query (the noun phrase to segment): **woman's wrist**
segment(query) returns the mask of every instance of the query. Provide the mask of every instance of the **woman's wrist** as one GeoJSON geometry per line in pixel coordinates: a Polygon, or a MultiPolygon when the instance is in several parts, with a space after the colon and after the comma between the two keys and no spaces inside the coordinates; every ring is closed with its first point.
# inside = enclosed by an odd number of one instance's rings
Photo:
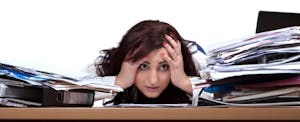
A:
{"type": "Polygon", "coordinates": [[[115,80],[115,85],[117,85],[121,87],[123,89],[125,89],[131,86],[130,85],[128,82],[128,81],[123,80],[119,77],[122,77],[118,75],[115,80]]]}
{"type": "Polygon", "coordinates": [[[175,84],[174,85],[184,91],[190,94],[192,94],[192,90],[193,91],[191,82],[188,76],[184,75],[182,78],[182,80],[178,80],[180,81],[175,84]]]}

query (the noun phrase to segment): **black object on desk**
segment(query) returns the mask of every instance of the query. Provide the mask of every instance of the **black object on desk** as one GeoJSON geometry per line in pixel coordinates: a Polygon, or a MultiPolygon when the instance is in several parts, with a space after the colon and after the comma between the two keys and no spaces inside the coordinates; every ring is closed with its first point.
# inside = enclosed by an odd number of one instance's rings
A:
{"type": "Polygon", "coordinates": [[[300,13],[294,13],[284,12],[266,11],[259,11],[258,16],[257,22],[256,33],[258,33],[273,30],[287,27],[296,26],[300,26],[300,13]]]}

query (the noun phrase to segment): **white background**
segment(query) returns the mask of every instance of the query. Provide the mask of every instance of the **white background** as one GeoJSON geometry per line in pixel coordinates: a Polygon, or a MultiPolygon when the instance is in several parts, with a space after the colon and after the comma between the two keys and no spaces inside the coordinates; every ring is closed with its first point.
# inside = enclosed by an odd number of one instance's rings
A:
{"type": "Polygon", "coordinates": [[[85,71],[86,66],[93,63],[100,50],[117,46],[119,41],[129,28],[138,22],[148,19],[159,20],[166,22],[174,26],[181,34],[186,39],[197,41],[201,45],[206,49],[210,45],[216,44],[225,41],[251,35],[255,33],[258,10],[289,12],[300,13],[299,1],[295,0],[0,0],[0,61],[41,70],[46,70],[67,75],[85,71]]]}

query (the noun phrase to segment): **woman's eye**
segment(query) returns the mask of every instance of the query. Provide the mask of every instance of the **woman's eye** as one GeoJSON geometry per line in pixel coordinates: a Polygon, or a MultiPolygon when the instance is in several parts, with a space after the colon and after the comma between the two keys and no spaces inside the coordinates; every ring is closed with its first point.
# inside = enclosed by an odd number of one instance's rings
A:
{"type": "Polygon", "coordinates": [[[149,68],[148,65],[144,64],[140,64],[139,67],[140,70],[147,70],[149,68]]]}
{"type": "Polygon", "coordinates": [[[165,64],[163,65],[161,65],[160,68],[161,71],[167,71],[169,69],[169,65],[165,64]]]}

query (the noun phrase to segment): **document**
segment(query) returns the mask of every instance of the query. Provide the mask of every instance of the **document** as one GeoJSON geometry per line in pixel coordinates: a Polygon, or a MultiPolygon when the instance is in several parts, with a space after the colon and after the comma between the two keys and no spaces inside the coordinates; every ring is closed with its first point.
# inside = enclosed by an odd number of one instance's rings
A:
{"type": "Polygon", "coordinates": [[[202,69],[199,72],[202,78],[208,82],[197,83],[198,87],[194,87],[194,90],[202,89],[198,96],[200,99],[209,101],[214,104],[233,106],[264,106],[287,105],[300,105],[300,97],[296,95],[300,92],[299,86],[300,64],[300,26],[295,26],[256,34],[251,36],[220,44],[210,48],[207,54],[207,59],[206,66],[202,69]],[[289,94],[296,94],[292,98],[289,94]]]}
{"type": "Polygon", "coordinates": [[[40,86],[47,85],[55,89],[60,90],[81,89],[89,89],[97,91],[111,91],[120,92],[124,90],[120,87],[112,83],[104,78],[101,78],[97,76],[86,76],[79,79],[80,78],[74,78],[68,77],[58,74],[41,71],[30,69],[24,67],[16,66],[0,63],[0,75],[3,79],[3,77],[12,79],[29,84],[34,85],[38,85],[40,86]]]}
{"type": "Polygon", "coordinates": [[[7,106],[23,107],[32,106],[43,106],[47,107],[51,106],[62,107],[92,107],[95,99],[95,92],[100,92],[110,94],[123,91],[123,89],[113,83],[112,77],[107,77],[89,76],[89,75],[78,78],[69,77],[51,72],[35,70],[24,67],[0,63],[0,97],[2,101],[0,105],[7,106]],[[32,104],[37,103],[39,104],[32,104]]]}
{"type": "Polygon", "coordinates": [[[201,76],[205,79],[214,81],[219,80],[226,78],[235,77],[246,75],[263,74],[272,74],[291,73],[296,74],[300,73],[300,27],[290,27],[272,31],[260,33],[246,38],[241,39],[225,45],[209,50],[206,68],[200,71],[201,76]]]}

